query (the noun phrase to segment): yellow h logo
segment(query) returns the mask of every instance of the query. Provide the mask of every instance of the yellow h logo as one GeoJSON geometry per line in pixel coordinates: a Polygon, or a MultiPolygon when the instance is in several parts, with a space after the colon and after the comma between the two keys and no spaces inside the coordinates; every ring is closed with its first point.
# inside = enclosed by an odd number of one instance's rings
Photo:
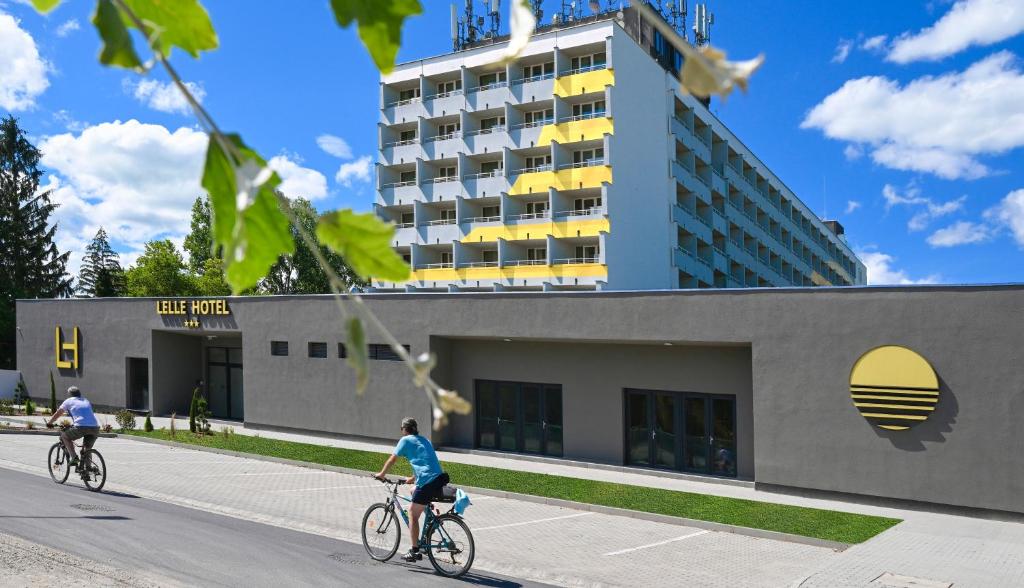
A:
{"type": "Polygon", "coordinates": [[[57,325],[55,331],[55,345],[56,367],[60,369],[78,369],[79,363],[79,330],[77,326],[73,327],[73,337],[71,342],[62,343],[61,325],[57,325]],[[71,360],[66,360],[62,359],[65,351],[72,351],[71,360]]]}

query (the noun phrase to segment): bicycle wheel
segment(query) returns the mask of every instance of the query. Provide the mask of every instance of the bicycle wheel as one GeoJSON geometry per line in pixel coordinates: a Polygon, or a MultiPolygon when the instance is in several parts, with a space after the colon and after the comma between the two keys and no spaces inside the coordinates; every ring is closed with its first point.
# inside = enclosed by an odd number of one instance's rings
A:
{"type": "Polygon", "coordinates": [[[70,460],[66,450],[61,442],[57,442],[50,448],[47,462],[48,466],[47,468],[53,481],[59,484],[64,484],[69,476],[71,469],[69,465],[70,460]]]}
{"type": "Polygon", "coordinates": [[[101,490],[105,483],[107,473],[104,460],[100,453],[93,449],[82,451],[81,459],[83,466],[82,479],[87,488],[93,492],[97,492],[101,490]]]}
{"type": "Polygon", "coordinates": [[[436,518],[427,536],[429,560],[438,573],[449,578],[457,578],[468,572],[473,562],[475,554],[475,545],[471,532],[461,517],[453,514],[445,514],[436,518]]]}
{"type": "Polygon", "coordinates": [[[386,561],[395,555],[398,549],[401,537],[401,529],[398,518],[393,509],[382,503],[378,503],[369,507],[363,517],[361,534],[364,547],[372,559],[379,561],[386,561]]]}

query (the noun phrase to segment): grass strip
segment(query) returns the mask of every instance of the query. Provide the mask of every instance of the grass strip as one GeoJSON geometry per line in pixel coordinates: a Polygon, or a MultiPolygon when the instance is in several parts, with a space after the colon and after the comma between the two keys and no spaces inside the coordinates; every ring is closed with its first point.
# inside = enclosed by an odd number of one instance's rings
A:
{"type": "MultiPolygon", "coordinates": [[[[454,484],[553,498],[792,534],[851,544],[861,543],[899,523],[898,519],[670,490],[449,462],[444,465],[454,484]]],[[[378,471],[387,457],[385,453],[333,447],[236,434],[226,436],[217,434],[201,436],[179,431],[173,439],[165,429],[151,432],[131,431],[132,435],[247,453],[374,472],[378,471]]],[[[408,463],[403,460],[392,469],[397,475],[412,475],[408,463]]]]}

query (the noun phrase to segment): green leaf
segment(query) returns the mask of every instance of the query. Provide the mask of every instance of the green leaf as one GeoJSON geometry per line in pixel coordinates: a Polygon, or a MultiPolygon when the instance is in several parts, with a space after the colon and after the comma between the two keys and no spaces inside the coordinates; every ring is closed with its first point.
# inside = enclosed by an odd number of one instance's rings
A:
{"type": "Polygon", "coordinates": [[[388,1],[374,0],[330,0],[338,24],[346,29],[354,20],[358,22],[358,33],[378,68],[383,73],[389,73],[393,67],[400,43],[402,25],[405,18],[423,13],[419,0],[392,0],[388,1]]]}
{"type": "Polygon", "coordinates": [[[356,392],[360,395],[364,392],[369,380],[369,366],[368,353],[362,321],[358,317],[353,317],[347,322],[346,363],[356,371],[356,392]]]}
{"type": "Polygon", "coordinates": [[[374,277],[385,280],[399,282],[407,280],[410,274],[409,267],[390,246],[394,233],[394,226],[384,222],[372,213],[358,214],[348,209],[326,214],[319,221],[316,232],[320,242],[342,255],[348,265],[361,277],[366,279],[374,277]]]}
{"type": "Polygon", "coordinates": [[[39,12],[44,14],[49,12],[55,8],[59,4],[61,0],[32,0],[32,4],[35,9],[39,12]]]}
{"type": "Polygon", "coordinates": [[[103,45],[99,59],[102,64],[134,69],[142,69],[143,65],[134,48],[130,34],[125,25],[118,10],[110,0],[99,0],[92,21],[100,35],[103,45]]]}
{"type": "MultiPolygon", "coordinates": [[[[194,58],[198,57],[200,51],[208,51],[218,47],[218,38],[205,8],[196,0],[123,0],[125,4],[145,25],[143,32],[150,41],[153,49],[166,57],[170,56],[172,47],[177,47],[188,53],[194,58]]],[[[125,20],[126,24],[134,28],[138,28],[135,23],[125,20]]]]}
{"type": "Polygon", "coordinates": [[[208,191],[213,215],[215,243],[223,248],[226,280],[236,294],[256,285],[281,255],[291,254],[294,250],[294,242],[290,233],[288,219],[279,207],[274,188],[281,183],[275,172],[257,188],[245,185],[245,170],[266,170],[266,163],[256,152],[245,146],[238,135],[229,135],[225,138],[235,146],[243,159],[236,166],[214,136],[210,137],[202,182],[203,187],[208,191]]]}

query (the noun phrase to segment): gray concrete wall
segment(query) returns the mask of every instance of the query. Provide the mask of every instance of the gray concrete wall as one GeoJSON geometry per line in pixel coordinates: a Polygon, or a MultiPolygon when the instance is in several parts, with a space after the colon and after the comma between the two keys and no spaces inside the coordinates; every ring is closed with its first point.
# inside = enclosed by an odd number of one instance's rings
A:
{"type": "MultiPolygon", "coordinates": [[[[415,354],[441,339],[546,340],[657,345],[750,346],[755,479],[762,483],[1024,512],[1024,439],[1018,423],[1024,407],[1024,286],[980,287],[929,287],[513,294],[386,294],[365,296],[368,305],[415,354]],[[944,384],[935,415],[909,431],[888,432],[873,427],[861,417],[849,398],[849,371],[864,352],[881,344],[905,344],[929,360],[944,384]]],[[[244,333],[247,422],[393,439],[397,420],[407,413],[429,423],[429,406],[400,363],[374,362],[370,388],[362,398],[354,394],[350,373],[336,356],[336,342],[344,340],[330,297],[257,297],[231,300],[235,323],[244,333]],[[308,340],[328,341],[332,358],[324,360],[305,357],[308,340]],[[289,339],[293,355],[283,359],[269,356],[270,339],[289,339]]],[[[53,364],[53,324],[83,327],[83,363],[80,375],[61,375],[58,385],[77,384],[97,397],[124,404],[124,357],[149,348],[152,329],[167,328],[154,312],[153,300],[18,301],[19,366],[34,397],[48,394],[47,372],[53,364]]],[[[461,344],[452,344],[439,377],[458,384],[461,344]]],[[[581,418],[622,413],[618,405],[594,403],[581,418]]],[[[619,360],[620,370],[630,369],[632,357],[619,360]]]]}
{"type": "MultiPolygon", "coordinates": [[[[623,345],[573,342],[510,342],[487,340],[452,340],[451,352],[453,386],[472,399],[475,380],[492,380],[562,385],[564,457],[569,459],[622,464],[624,459],[624,393],[627,388],[636,389],[730,395],[736,396],[738,428],[737,464],[739,477],[754,479],[750,348],[726,347],[623,345]]],[[[475,425],[473,417],[453,417],[448,440],[457,445],[470,447],[474,444],[475,425]]]]}

